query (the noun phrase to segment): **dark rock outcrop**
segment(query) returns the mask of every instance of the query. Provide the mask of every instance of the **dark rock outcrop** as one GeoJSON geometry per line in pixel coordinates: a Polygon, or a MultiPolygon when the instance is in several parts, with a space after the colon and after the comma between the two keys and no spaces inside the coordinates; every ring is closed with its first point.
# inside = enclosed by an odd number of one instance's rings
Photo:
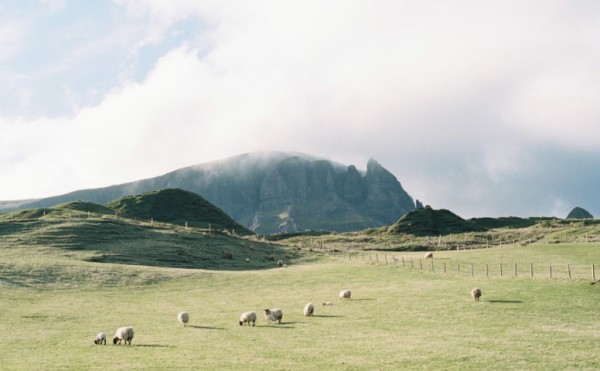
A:
{"type": "Polygon", "coordinates": [[[397,178],[374,160],[369,160],[366,173],[361,173],[352,165],[348,166],[302,154],[277,152],[260,152],[237,156],[227,159],[180,169],[158,177],[104,188],[77,191],[65,195],[43,199],[24,204],[20,208],[47,207],[70,201],[83,200],[103,204],[120,197],[168,188],[179,188],[198,194],[224,211],[239,223],[260,234],[269,234],[281,232],[302,232],[308,230],[350,231],[393,224],[399,217],[415,208],[413,200],[404,190],[397,178]]]}
{"type": "Polygon", "coordinates": [[[590,213],[586,210],[580,207],[576,207],[567,215],[567,219],[593,219],[593,217],[591,213],[590,213]]]}

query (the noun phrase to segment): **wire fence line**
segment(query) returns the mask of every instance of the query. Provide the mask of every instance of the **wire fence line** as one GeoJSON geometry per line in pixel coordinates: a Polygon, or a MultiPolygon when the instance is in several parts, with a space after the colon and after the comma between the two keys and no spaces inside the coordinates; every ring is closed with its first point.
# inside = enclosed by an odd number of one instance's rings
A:
{"type": "Polygon", "coordinates": [[[462,276],[484,276],[490,278],[494,277],[533,278],[590,280],[597,282],[597,266],[593,264],[546,264],[530,262],[507,262],[485,263],[454,260],[447,258],[422,258],[406,257],[381,253],[374,253],[335,251],[329,251],[330,255],[349,260],[361,261],[370,264],[392,265],[399,268],[416,270],[433,273],[450,274],[462,276]]]}

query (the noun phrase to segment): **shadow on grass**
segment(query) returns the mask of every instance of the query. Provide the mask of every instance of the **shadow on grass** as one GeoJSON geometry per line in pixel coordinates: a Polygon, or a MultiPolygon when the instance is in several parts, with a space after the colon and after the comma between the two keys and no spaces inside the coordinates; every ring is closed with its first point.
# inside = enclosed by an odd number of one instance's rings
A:
{"type": "Polygon", "coordinates": [[[376,299],[370,298],[353,298],[350,300],[346,300],[351,302],[354,301],[371,301],[376,299]]]}
{"type": "Polygon", "coordinates": [[[130,346],[135,347],[140,347],[157,348],[169,348],[173,347],[171,345],[155,344],[133,344],[130,346]]]}
{"type": "Polygon", "coordinates": [[[314,316],[313,314],[313,317],[330,318],[340,318],[345,316],[335,315],[319,315],[315,314],[314,316]]]}
{"type": "Polygon", "coordinates": [[[522,301],[518,300],[487,300],[487,302],[494,303],[506,304],[515,303],[522,303],[522,301]]]}
{"type": "Polygon", "coordinates": [[[189,327],[197,329],[217,330],[225,330],[225,328],[216,327],[204,326],[195,325],[191,325],[187,327],[189,327]]]}

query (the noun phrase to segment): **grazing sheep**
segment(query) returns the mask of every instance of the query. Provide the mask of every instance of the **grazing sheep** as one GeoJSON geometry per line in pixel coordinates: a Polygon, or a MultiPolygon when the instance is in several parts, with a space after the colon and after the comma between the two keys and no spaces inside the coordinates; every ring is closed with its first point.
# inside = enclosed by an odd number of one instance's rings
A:
{"type": "Polygon", "coordinates": [[[425,259],[433,258],[433,253],[431,252],[427,252],[425,255],[425,259]]]}
{"type": "Polygon", "coordinates": [[[264,313],[265,319],[269,322],[273,322],[278,321],[279,325],[281,322],[283,314],[281,309],[277,308],[272,309],[266,308],[268,309],[264,309],[264,313]]]}
{"type": "Polygon", "coordinates": [[[312,316],[314,313],[314,306],[312,303],[308,303],[304,308],[303,312],[305,316],[312,316]]]}
{"type": "Polygon", "coordinates": [[[245,312],[241,314],[239,322],[240,326],[243,326],[244,324],[248,324],[248,327],[252,322],[252,326],[255,326],[255,323],[257,316],[256,312],[252,311],[248,311],[250,312],[245,312]]]}
{"type": "Polygon", "coordinates": [[[351,297],[351,291],[349,290],[343,290],[339,292],[339,298],[342,299],[349,300],[351,297]]]}
{"type": "Polygon", "coordinates": [[[323,302],[323,304],[321,304],[325,306],[329,306],[333,305],[333,302],[327,301],[328,302],[323,302]]]}
{"type": "Polygon", "coordinates": [[[95,338],[94,343],[98,345],[99,345],[101,344],[106,345],[106,337],[105,333],[98,333],[95,338]]]}
{"type": "Polygon", "coordinates": [[[187,327],[189,322],[189,316],[188,312],[183,311],[179,313],[177,317],[179,323],[180,323],[184,326],[182,327],[187,327]]]}
{"type": "Polygon", "coordinates": [[[278,267],[283,267],[284,265],[284,264],[282,260],[278,260],[277,263],[278,267]]]}
{"type": "Polygon", "coordinates": [[[134,336],[134,331],[132,327],[130,326],[125,326],[127,327],[122,327],[118,328],[113,339],[113,344],[118,344],[120,345],[122,340],[127,345],[131,345],[131,342],[134,336]]]}
{"type": "Polygon", "coordinates": [[[471,291],[471,295],[474,299],[475,301],[479,301],[481,296],[482,296],[482,292],[480,288],[473,288],[471,291]]]}

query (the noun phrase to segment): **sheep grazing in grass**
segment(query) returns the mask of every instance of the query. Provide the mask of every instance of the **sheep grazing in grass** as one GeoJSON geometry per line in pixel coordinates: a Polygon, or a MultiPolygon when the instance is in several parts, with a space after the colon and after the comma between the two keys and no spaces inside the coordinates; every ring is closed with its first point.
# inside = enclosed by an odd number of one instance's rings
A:
{"type": "Polygon", "coordinates": [[[351,291],[349,290],[343,290],[339,292],[339,297],[340,299],[349,300],[351,297],[351,291]]]}
{"type": "Polygon", "coordinates": [[[187,327],[189,323],[189,316],[188,312],[183,311],[179,313],[177,317],[178,322],[182,324],[184,326],[182,327],[187,327]]]}
{"type": "Polygon", "coordinates": [[[312,303],[308,303],[304,308],[303,312],[305,316],[312,316],[314,313],[314,306],[312,303]]]}
{"type": "Polygon", "coordinates": [[[240,326],[242,326],[246,323],[249,327],[251,322],[254,327],[257,316],[256,312],[252,311],[248,311],[250,312],[245,312],[241,314],[239,322],[240,326]]]}
{"type": "Polygon", "coordinates": [[[127,327],[122,327],[118,328],[113,339],[113,343],[114,345],[118,344],[120,345],[122,340],[127,345],[131,345],[131,342],[134,336],[134,331],[132,327],[130,326],[125,326],[127,327]]]}
{"type": "Polygon", "coordinates": [[[284,264],[282,260],[278,260],[277,263],[278,267],[283,267],[284,265],[284,264]]]}
{"type": "Polygon", "coordinates": [[[471,295],[474,299],[475,301],[479,301],[481,296],[482,296],[482,292],[480,288],[473,288],[471,291],[471,295]]]}
{"type": "Polygon", "coordinates": [[[433,253],[431,252],[427,252],[425,255],[425,259],[432,259],[433,257],[433,253]]]}
{"type": "Polygon", "coordinates": [[[265,319],[269,322],[273,322],[277,321],[280,325],[282,319],[283,313],[282,315],[282,310],[278,308],[271,309],[267,308],[268,309],[264,309],[264,313],[265,319]]]}
{"type": "Polygon", "coordinates": [[[106,337],[105,333],[98,333],[95,338],[94,343],[98,345],[102,344],[106,345],[106,337]]]}

